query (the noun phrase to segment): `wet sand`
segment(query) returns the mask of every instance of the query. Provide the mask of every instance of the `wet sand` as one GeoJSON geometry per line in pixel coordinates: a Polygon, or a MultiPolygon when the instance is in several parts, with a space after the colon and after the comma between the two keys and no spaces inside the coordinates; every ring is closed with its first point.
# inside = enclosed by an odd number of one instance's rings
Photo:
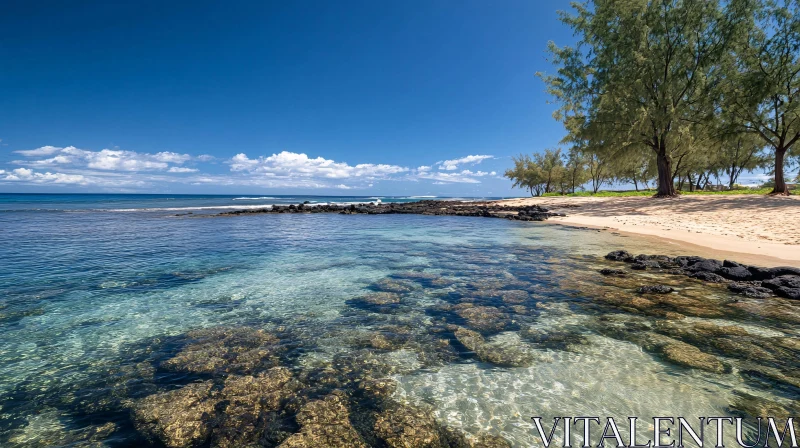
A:
{"type": "Polygon", "coordinates": [[[772,197],[757,195],[725,196],[687,196],[670,199],[656,199],[649,197],[564,197],[524,198],[504,200],[497,202],[509,206],[538,205],[558,213],[565,213],[567,217],[551,217],[548,222],[614,229],[624,232],[653,236],[733,254],[744,254],[786,261],[795,264],[800,263],[800,197],[772,197]]]}

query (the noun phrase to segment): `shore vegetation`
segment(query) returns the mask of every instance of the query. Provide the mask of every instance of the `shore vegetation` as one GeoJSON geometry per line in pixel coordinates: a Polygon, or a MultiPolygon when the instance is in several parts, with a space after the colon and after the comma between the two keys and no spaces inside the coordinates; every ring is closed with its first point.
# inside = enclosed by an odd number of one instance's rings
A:
{"type": "Polygon", "coordinates": [[[706,190],[710,184],[732,189],[742,173],[762,168],[772,176],[771,194],[788,195],[793,172],[800,166],[800,3],[789,0],[664,0],[659,2],[638,0],[590,0],[573,3],[573,12],[560,12],[560,20],[573,31],[578,40],[573,46],[558,46],[552,42],[547,46],[556,73],[539,73],[558,107],[553,116],[565,125],[567,151],[549,150],[539,157],[519,156],[506,176],[535,195],[557,191],[577,193],[576,185],[590,184],[593,192],[616,181],[633,184],[636,190],[653,188],[659,197],[675,196],[678,191],[706,190]],[[560,177],[567,188],[552,180],[558,169],[571,172],[560,177]],[[555,156],[561,159],[560,168],[542,162],[555,156]]]}

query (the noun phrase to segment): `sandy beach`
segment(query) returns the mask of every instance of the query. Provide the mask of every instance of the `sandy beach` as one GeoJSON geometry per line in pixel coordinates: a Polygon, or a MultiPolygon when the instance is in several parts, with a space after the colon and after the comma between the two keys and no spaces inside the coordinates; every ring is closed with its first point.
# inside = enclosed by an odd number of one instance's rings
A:
{"type": "Polygon", "coordinates": [[[540,205],[552,211],[566,213],[566,217],[551,218],[548,222],[608,228],[626,232],[659,237],[722,251],[781,259],[797,265],[800,260],[800,197],[772,197],[756,195],[724,196],[704,196],[686,195],[671,199],[656,199],[649,197],[555,197],[522,198],[499,201],[508,205],[540,205]]]}

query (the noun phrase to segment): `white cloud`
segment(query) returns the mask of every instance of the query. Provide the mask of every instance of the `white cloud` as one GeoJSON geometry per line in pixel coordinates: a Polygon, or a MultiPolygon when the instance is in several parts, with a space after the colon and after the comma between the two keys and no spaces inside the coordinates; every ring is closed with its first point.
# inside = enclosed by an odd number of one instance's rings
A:
{"type": "Polygon", "coordinates": [[[488,173],[490,172],[479,171],[473,172],[469,170],[462,170],[461,172],[453,173],[447,173],[439,171],[431,172],[418,172],[416,177],[420,179],[428,179],[435,180],[434,184],[449,183],[480,183],[480,180],[476,179],[476,178],[494,175],[495,172],[488,173]]]}
{"type": "Polygon", "coordinates": [[[41,184],[45,183],[64,184],[76,184],[85,185],[91,182],[85,176],[77,174],[54,173],[48,172],[43,173],[37,172],[27,168],[17,168],[8,173],[4,170],[0,170],[0,175],[5,175],[4,177],[0,177],[0,181],[23,182],[41,184]]]}
{"type": "Polygon", "coordinates": [[[22,166],[12,170],[0,169],[0,182],[18,182],[32,184],[59,184],[90,185],[110,190],[152,188],[169,183],[267,188],[338,189],[346,190],[372,187],[382,180],[413,182],[429,179],[433,185],[460,183],[478,184],[487,176],[496,176],[496,172],[476,171],[454,168],[460,165],[476,164],[493,157],[486,155],[472,155],[458,159],[442,161],[412,169],[398,165],[369,163],[351,164],[322,157],[313,158],[304,153],[286,151],[252,159],[242,152],[226,160],[230,171],[226,173],[203,172],[189,163],[224,160],[207,154],[195,156],[168,151],[147,153],[116,149],[88,150],[73,147],[44,146],[40,148],[18,151],[25,158],[10,163],[22,166]]]}
{"type": "Polygon", "coordinates": [[[256,159],[251,159],[244,153],[238,154],[229,160],[232,171],[240,171],[282,178],[295,177],[330,179],[365,178],[365,179],[382,178],[392,175],[409,171],[408,168],[385,164],[360,164],[352,166],[344,162],[338,162],[320,157],[310,158],[306,154],[285,151],[266,157],[260,157],[256,159]]]}
{"type": "Polygon", "coordinates": [[[27,157],[37,157],[50,155],[55,153],[61,150],[63,148],[51,146],[44,146],[39,148],[30,150],[25,150],[15,151],[16,153],[21,154],[27,157]]]}
{"type": "Polygon", "coordinates": [[[63,147],[45,146],[31,150],[15,151],[27,157],[54,156],[46,159],[15,161],[14,163],[33,167],[63,165],[84,166],[90,169],[113,171],[161,171],[170,169],[170,164],[180,165],[192,159],[189,154],[181,154],[173,152],[161,152],[153,154],[121,150],[103,149],[99,151],[93,151],[80,149],[73,146],[63,147]]]}
{"type": "Polygon", "coordinates": [[[438,163],[439,165],[439,169],[448,170],[456,170],[459,165],[467,164],[471,165],[480,163],[484,160],[494,158],[490,155],[470,155],[458,159],[446,160],[438,163]]]}

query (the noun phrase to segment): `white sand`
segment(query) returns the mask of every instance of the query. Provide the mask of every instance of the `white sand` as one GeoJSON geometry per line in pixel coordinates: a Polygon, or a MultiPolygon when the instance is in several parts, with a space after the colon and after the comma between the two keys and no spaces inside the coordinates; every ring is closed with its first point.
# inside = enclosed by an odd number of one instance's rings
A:
{"type": "Polygon", "coordinates": [[[658,199],[650,197],[568,197],[526,198],[498,201],[508,205],[540,205],[552,211],[566,213],[566,218],[550,218],[552,222],[609,228],[627,232],[660,237],[722,251],[756,255],[789,261],[796,265],[800,260],[800,196],[774,197],[758,195],[688,195],[670,199],[658,199]]]}

